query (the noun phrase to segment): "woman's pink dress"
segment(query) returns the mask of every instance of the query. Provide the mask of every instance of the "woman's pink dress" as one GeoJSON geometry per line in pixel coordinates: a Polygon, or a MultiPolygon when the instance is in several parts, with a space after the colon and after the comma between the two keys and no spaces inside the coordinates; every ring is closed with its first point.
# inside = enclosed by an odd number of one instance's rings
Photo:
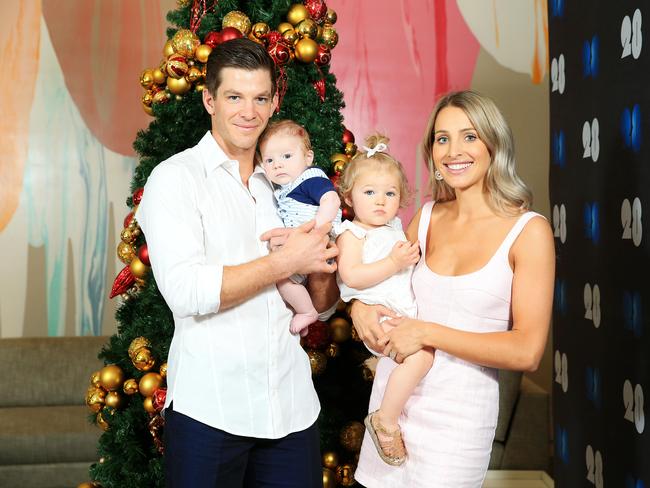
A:
{"type": "MultiPolygon", "coordinates": [[[[381,460],[369,435],[365,434],[355,478],[367,488],[443,488],[481,488],[487,469],[498,416],[499,392],[496,369],[476,365],[437,350],[432,367],[409,399],[399,420],[408,454],[407,461],[400,467],[389,466],[381,460]]],[[[511,323],[511,292],[513,275],[508,258],[510,248],[528,221],[539,214],[527,212],[519,218],[496,252],[486,265],[477,271],[459,276],[445,276],[434,273],[426,264],[426,243],[433,202],[429,202],[423,206],[418,233],[422,256],[413,274],[412,281],[418,307],[418,319],[462,330],[476,332],[493,332],[509,330],[511,323]]],[[[368,411],[375,411],[379,406],[389,376],[396,363],[383,356],[378,363],[368,411]]]]}

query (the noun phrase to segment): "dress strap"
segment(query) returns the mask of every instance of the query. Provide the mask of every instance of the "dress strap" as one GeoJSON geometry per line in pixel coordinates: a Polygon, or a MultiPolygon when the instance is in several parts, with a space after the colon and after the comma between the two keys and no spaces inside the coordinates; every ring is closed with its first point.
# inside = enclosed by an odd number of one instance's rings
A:
{"type": "Polygon", "coordinates": [[[424,204],[421,211],[420,215],[420,219],[418,229],[418,240],[419,240],[422,258],[425,258],[427,236],[433,207],[435,203],[433,200],[424,204]]]}
{"type": "Polygon", "coordinates": [[[535,212],[529,211],[520,216],[519,218],[507,235],[501,245],[497,253],[505,253],[506,257],[508,255],[511,247],[514,242],[523,230],[526,224],[533,218],[538,216],[544,218],[546,218],[540,214],[535,212]]]}

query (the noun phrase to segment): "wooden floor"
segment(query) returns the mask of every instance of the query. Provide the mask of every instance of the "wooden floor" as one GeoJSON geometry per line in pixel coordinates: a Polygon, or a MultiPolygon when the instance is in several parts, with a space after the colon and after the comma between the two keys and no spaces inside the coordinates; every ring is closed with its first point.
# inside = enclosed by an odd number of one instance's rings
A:
{"type": "Polygon", "coordinates": [[[554,488],[554,481],[544,472],[540,471],[489,471],[482,488],[554,488]]]}

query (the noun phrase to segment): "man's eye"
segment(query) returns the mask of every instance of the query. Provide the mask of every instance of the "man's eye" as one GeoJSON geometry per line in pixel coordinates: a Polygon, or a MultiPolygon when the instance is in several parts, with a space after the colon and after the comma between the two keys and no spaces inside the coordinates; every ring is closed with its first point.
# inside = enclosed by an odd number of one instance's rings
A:
{"type": "Polygon", "coordinates": [[[257,103],[261,105],[267,104],[269,99],[266,97],[258,97],[257,99],[257,103]]]}
{"type": "Polygon", "coordinates": [[[232,95],[227,97],[227,99],[230,101],[237,101],[239,100],[239,96],[232,95]]]}

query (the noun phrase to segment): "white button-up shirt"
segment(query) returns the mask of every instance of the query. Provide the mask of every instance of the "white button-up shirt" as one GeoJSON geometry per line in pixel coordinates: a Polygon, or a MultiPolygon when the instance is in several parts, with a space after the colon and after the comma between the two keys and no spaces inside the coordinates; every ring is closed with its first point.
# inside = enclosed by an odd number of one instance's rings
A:
{"type": "Polygon", "coordinates": [[[136,217],[146,237],[153,272],[158,286],[174,316],[175,330],[169,352],[166,407],[173,401],[175,410],[203,423],[236,435],[264,438],[278,438],[307,428],[315,422],[321,407],[313,386],[309,361],[296,336],[290,334],[289,325],[292,315],[280,296],[275,285],[269,286],[240,305],[220,311],[220,294],[224,266],[233,266],[252,261],[269,253],[266,244],[258,239],[264,231],[283,225],[277,214],[272,188],[259,165],[249,179],[248,188],[241,181],[238,160],[229,160],[209,131],[196,146],[173,156],[156,167],[148,179],[136,217]]]}

